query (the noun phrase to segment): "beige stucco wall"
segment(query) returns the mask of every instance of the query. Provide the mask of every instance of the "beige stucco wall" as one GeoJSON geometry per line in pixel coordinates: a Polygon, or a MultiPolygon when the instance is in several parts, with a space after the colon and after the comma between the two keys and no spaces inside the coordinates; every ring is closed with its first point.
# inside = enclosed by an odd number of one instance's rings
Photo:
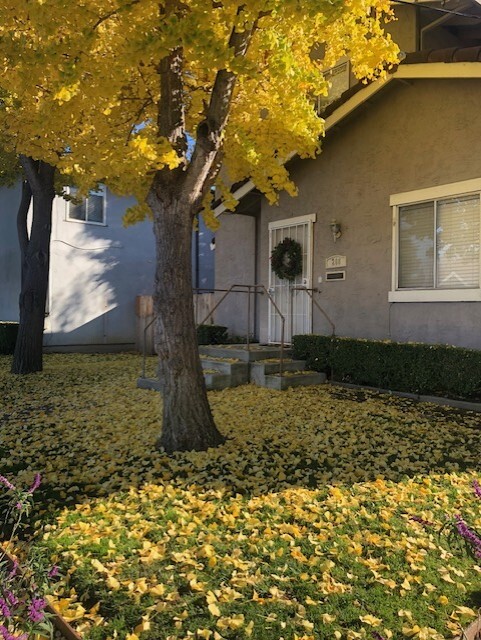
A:
{"type": "Polygon", "coordinates": [[[386,26],[386,30],[402,51],[407,52],[415,51],[417,47],[417,11],[416,7],[412,7],[396,5],[395,12],[396,20],[389,22],[386,26]]]}
{"type": "MultiPolygon", "coordinates": [[[[389,198],[391,194],[481,177],[481,155],[478,150],[481,137],[481,118],[477,117],[481,100],[481,83],[477,80],[421,80],[408,84],[394,83],[369,104],[361,107],[354,118],[344,122],[324,141],[323,152],[316,160],[299,162],[291,173],[300,190],[297,199],[282,195],[278,206],[270,206],[263,200],[259,232],[259,281],[268,283],[268,222],[316,212],[317,218],[314,228],[313,285],[319,287],[318,300],[335,323],[337,335],[371,338],[448,343],[463,346],[481,348],[481,303],[388,303],[388,292],[391,286],[392,220],[389,198]],[[319,276],[325,278],[325,259],[334,254],[346,255],[346,281],[317,283],[319,276]],[[335,244],[328,226],[333,217],[342,223],[342,236],[335,244]]],[[[241,241],[241,236],[235,232],[221,250],[230,257],[231,265],[250,263],[252,236],[241,241]]],[[[263,341],[267,340],[267,313],[260,308],[259,337],[263,341]]],[[[314,332],[327,332],[327,324],[314,309],[314,332]]],[[[225,266],[218,260],[218,272],[225,266]]]]}

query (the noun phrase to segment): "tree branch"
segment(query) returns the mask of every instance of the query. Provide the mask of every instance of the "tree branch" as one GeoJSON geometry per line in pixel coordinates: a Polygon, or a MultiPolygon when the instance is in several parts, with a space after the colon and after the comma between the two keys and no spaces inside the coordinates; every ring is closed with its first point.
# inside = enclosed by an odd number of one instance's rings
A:
{"type": "Polygon", "coordinates": [[[110,18],[119,13],[123,10],[130,8],[135,5],[139,3],[140,0],[132,0],[132,1],[123,6],[117,8],[113,10],[98,18],[98,19],[95,23],[92,28],[93,31],[97,29],[101,24],[110,18]]]}
{"type": "MultiPolygon", "coordinates": [[[[198,125],[196,143],[191,161],[187,171],[186,187],[193,197],[194,209],[198,206],[220,170],[220,160],[218,154],[222,145],[222,135],[225,129],[230,111],[237,76],[235,72],[224,69],[220,69],[217,73],[207,111],[205,120],[198,125]]],[[[253,36],[257,28],[257,23],[261,16],[258,16],[250,28],[243,31],[238,31],[233,26],[228,45],[236,58],[245,56],[253,36]]],[[[241,6],[239,12],[243,10],[241,6]]]]}
{"type": "Polygon", "coordinates": [[[158,69],[160,80],[160,97],[157,122],[159,135],[167,138],[180,156],[184,157],[187,149],[187,143],[185,133],[185,111],[182,74],[183,68],[183,48],[178,47],[161,60],[158,69]]]}

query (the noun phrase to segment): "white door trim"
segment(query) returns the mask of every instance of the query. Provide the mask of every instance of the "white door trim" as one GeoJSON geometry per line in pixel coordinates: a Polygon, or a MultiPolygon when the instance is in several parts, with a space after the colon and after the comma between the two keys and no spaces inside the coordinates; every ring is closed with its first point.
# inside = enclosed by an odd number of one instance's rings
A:
{"type": "Polygon", "coordinates": [[[275,229],[280,228],[302,224],[310,222],[312,223],[316,222],[316,214],[314,213],[302,216],[294,217],[276,221],[270,222],[268,226],[269,231],[275,229]]]}
{"type": "MultiPolygon", "coordinates": [[[[303,283],[307,288],[311,288],[312,284],[313,260],[313,251],[314,239],[313,226],[316,221],[316,214],[308,214],[303,216],[293,217],[280,220],[269,223],[268,227],[269,231],[269,258],[273,249],[273,232],[286,228],[300,226],[305,226],[307,234],[307,245],[305,249],[307,260],[304,273],[303,283]]],[[[279,342],[277,332],[273,327],[272,304],[269,300],[268,323],[268,343],[275,344],[279,342]]],[[[308,333],[312,332],[312,299],[308,296],[306,300],[307,305],[306,314],[305,332],[308,333]]],[[[292,314],[290,319],[286,316],[286,327],[288,334],[285,338],[285,343],[290,343],[290,337],[289,333],[294,328],[289,324],[292,320],[292,314]]],[[[272,289],[274,283],[272,270],[269,265],[269,288],[272,289]]],[[[291,313],[293,309],[288,309],[291,313]]],[[[283,309],[284,314],[287,310],[283,309]]]]}

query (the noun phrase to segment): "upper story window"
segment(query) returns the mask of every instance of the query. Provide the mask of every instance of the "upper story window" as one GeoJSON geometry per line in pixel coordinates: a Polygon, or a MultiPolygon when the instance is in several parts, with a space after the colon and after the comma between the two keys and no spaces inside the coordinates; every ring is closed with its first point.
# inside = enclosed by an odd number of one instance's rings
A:
{"type": "Polygon", "coordinates": [[[481,180],[471,180],[458,183],[391,196],[393,211],[393,285],[389,297],[389,301],[470,301],[481,300],[480,258],[481,180]]]}
{"type": "MultiPolygon", "coordinates": [[[[87,198],[82,199],[79,203],[72,201],[68,201],[67,206],[67,220],[102,225],[106,224],[106,206],[105,188],[100,188],[99,190],[90,192],[87,198]]],[[[77,190],[71,186],[68,190],[69,195],[75,195],[77,190]]]]}

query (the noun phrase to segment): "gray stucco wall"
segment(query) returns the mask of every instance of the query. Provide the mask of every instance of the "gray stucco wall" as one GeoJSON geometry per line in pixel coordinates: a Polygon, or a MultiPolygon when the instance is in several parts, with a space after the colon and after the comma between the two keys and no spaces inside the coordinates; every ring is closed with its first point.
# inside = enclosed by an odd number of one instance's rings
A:
{"type": "MultiPolygon", "coordinates": [[[[135,299],[137,295],[152,294],[155,259],[155,247],[152,225],[149,221],[125,229],[121,223],[125,209],[135,201],[127,198],[119,198],[107,191],[106,202],[106,226],[66,220],[66,201],[60,198],[55,199],[53,207],[48,313],[45,322],[44,343],[45,347],[74,349],[88,346],[92,348],[130,348],[134,346],[136,335],[135,299]]],[[[0,301],[1,319],[18,321],[18,297],[20,289],[20,258],[17,246],[15,219],[20,192],[18,188],[10,190],[0,189],[0,269],[4,276],[0,288],[0,301]]]]}
{"type": "Polygon", "coordinates": [[[51,250],[50,294],[50,313],[46,320],[44,342],[47,347],[95,345],[116,345],[130,347],[135,343],[136,333],[135,299],[137,295],[152,294],[155,248],[151,222],[145,222],[125,229],[122,224],[122,217],[127,207],[134,203],[133,199],[119,198],[107,191],[106,200],[106,226],[101,226],[70,221],[66,219],[67,203],[58,197],[54,204],[51,250]]]}
{"type": "MultiPolygon", "coordinates": [[[[282,194],[278,206],[269,206],[263,199],[259,240],[259,280],[267,285],[269,265],[268,244],[268,222],[315,213],[313,252],[313,285],[320,288],[317,299],[336,325],[336,335],[345,336],[452,344],[481,349],[481,303],[388,303],[388,293],[391,287],[392,247],[392,214],[388,199],[392,194],[481,177],[481,161],[477,141],[481,140],[481,119],[476,117],[481,101],[481,83],[477,80],[418,80],[409,85],[395,84],[379,94],[375,100],[357,110],[356,115],[336,128],[324,142],[322,154],[314,161],[301,161],[292,169],[292,176],[299,188],[299,195],[295,198],[282,194]],[[346,255],[346,281],[325,282],[325,258],[335,254],[346,255]],[[342,224],[342,236],[335,244],[328,226],[333,217],[342,224]]],[[[241,241],[235,233],[223,250],[233,264],[247,262],[253,240],[241,241]]],[[[314,308],[313,317],[313,332],[326,333],[329,326],[314,308]]],[[[261,307],[259,335],[261,341],[267,340],[267,314],[261,307]]],[[[222,271],[224,265],[219,261],[217,272],[222,271]]]]}
{"type": "MultiPolygon", "coordinates": [[[[256,279],[255,256],[256,251],[255,242],[256,235],[255,231],[256,223],[255,217],[225,213],[220,216],[220,227],[216,234],[216,267],[215,280],[217,289],[227,289],[234,284],[257,284],[256,279]]],[[[227,326],[231,335],[244,336],[247,332],[247,295],[243,293],[231,293],[220,305],[215,313],[215,323],[227,326]]],[[[251,333],[254,329],[254,315],[259,302],[259,295],[256,295],[256,301],[252,300],[252,310],[250,322],[251,333]]],[[[216,295],[217,301],[223,293],[218,292],[216,295]]]]}
{"type": "Polygon", "coordinates": [[[1,276],[0,285],[0,321],[18,321],[18,303],[20,276],[20,253],[17,240],[16,221],[16,214],[21,195],[20,185],[7,189],[1,189],[0,208],[0,272],[1,276]]]}

